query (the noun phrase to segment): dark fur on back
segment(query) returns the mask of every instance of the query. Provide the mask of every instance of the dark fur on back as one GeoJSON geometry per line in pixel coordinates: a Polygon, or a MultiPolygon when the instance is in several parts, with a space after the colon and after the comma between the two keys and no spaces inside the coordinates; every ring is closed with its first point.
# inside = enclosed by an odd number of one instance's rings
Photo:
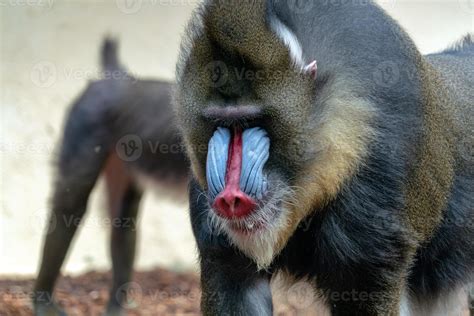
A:
{"type": "MultiPolygon", "coordinates": [[[[167,81],[138,79],[129,74],[123,66],[119,63],[117,55],[117,42],[110,38],[106,38],[102,46],[101,55],[104,79],[92,82],[88,86],[71,108],[65,130],[65,139],[77,139],[81,133],[89,133],[91,127],[104,134],[100,142],[105,143],[103,150],[113,153],[121,153],[119,140],[139,140],[140,149],[141,153],[138,158],[123,162],[131,167],[139,170],[151,177],[172,180],[187,178],[187,163],[176,125],[171,103],[173,84],[167,81]]],[[[67,155],[75,149],[68,150],[68,145],[75,146],[66,142],[61,155],[67,155]]]]}

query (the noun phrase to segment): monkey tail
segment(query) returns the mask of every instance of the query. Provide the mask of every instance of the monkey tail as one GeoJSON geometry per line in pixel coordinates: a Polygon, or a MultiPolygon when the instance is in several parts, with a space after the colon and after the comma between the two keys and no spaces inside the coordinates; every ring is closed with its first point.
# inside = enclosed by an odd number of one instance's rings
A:
{"type": "Polygon", "coordinates": [[[112,73],[115,72],[126,72],[124,68],[120,64],[118,57],[118,41],[114,38],[107,36],[104,40],[102,45],[101,54],[101,59],[102,71],[112,73]]]}

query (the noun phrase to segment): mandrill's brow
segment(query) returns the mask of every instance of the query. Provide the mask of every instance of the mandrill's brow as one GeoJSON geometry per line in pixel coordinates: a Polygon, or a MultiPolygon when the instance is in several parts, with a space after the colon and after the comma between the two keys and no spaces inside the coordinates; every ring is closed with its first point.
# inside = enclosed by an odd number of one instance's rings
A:
{"type": "Polygon", "coordinates": [[[224,121],[228,122],[233,121],[242,121],[260,119],[263,115],[263,111],[261,107],[255,106],[211,106],[204,109],[202,113],[202,116],[207,119],[217,121],[224,121]]]}

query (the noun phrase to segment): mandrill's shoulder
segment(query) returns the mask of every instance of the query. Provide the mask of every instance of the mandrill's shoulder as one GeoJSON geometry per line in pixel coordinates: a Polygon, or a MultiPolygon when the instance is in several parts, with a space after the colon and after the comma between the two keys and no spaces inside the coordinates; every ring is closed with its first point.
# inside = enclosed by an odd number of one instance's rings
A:
{"type": "Polygon", "coordinates": [[[472,87],[474,83],[474,34],[468,34],[453,46],[439,53],[427,55],[426,60],[433,68],[437,70],[444,82],[450,87],[456,89],[460,96],[464,96],[465,101],[470,100],[472,106],[472,102],[474,94],[472,87]]]}
{"type": "Polygon", "coordinates": [[[449,91],[455,99],[458,108],[461,108],[465,110],[473,110],[474,90],[472,88],[474,84],[474,35],[470,34],[451,47],[439,53],[428,55],[426,57],[427,62],[436,70],[449,91]]]}
{"type": "Polygon", "coordinates": [[[474,34],[468,34],[453,46],[439,53],[427,55],[426,60],[428,63],[437,74],[440,83],[444,89],[437,90],[445,93],[444,99],[446,104],[442,107],[446,110],[446,114],[452,119],[457,132],[458,142],[470,142],[471,146],[474,140],[474,132],[471,127],[474,126],[474,89],[472,88],[474,85],[474,34]]]}
{"type": "Polygon", "coordinates": [[[468,34],[453,46],[439,53],[431,54],[426,56],[426,60],[436,69],[447,84],[456,86],[463,95],[469,96],[471,101],[474,94],[472,87],[474,82],[474,34],[468,34]]]}

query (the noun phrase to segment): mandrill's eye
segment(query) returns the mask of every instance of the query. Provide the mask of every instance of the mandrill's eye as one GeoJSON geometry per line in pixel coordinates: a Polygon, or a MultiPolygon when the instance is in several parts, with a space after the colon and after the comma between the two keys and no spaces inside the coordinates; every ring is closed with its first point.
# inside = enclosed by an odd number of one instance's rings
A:
{"type": "Polygon", "coordinates": [[[239,217],[247,215],[256,207],[258,200],[262,200],[267,190],[267,179],[263,169],[269,157],[270,141],[266,131],[260,127],[243,130],[235,127],[232,132],[228,129],[219,127],[209,142],[206,172],[210,199],[214,201],[213,206],[223,217],[239,217]]]}

